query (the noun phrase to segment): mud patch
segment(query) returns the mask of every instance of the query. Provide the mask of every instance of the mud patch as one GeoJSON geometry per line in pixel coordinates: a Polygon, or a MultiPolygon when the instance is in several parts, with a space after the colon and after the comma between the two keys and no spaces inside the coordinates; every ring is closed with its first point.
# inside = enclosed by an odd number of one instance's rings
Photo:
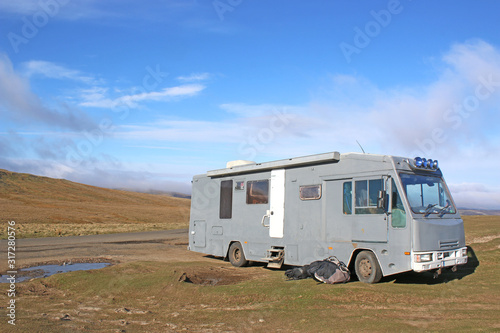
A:
{"type": "Polygon", "coordinates": [[[253,270],[221,267],[200,267],[196,268],[192,268],[182,272],[177,280],[180,282],[189,283],[206,286],[227,285],[236,284],[240,282],[253,279],[256,275],[253,270]]]}

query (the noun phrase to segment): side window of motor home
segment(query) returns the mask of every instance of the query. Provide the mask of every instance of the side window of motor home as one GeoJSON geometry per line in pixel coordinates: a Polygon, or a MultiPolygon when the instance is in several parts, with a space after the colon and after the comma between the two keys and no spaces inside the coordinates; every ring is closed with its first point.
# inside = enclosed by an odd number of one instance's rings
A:
{"type": "Polygon", "coordinates": [[[310,185],[306,186],[300,186],[299,191],[300,199],[303,200],[317,200],[321,198],[321,185],[310,185]]]}
{"type": "Polygon", "coordinates": [[[247,187],[246,204],[267,204],[269,196],[269,180],[262,180],[258,181],[247,181],[247,187]]]}
{"type": "Polygon", "coordinates": [[[352,183],[350,180],[349,182],[345,182],[343,185],[343,213],[346,214],[352,214],[352,183]]]}
{"type": "Polygon", "coordinates": [[[232,217],[232,199],[233,181],[231,180],[224,180],[226,181],[221,181],[220,196],[220,212],[219,210],[220,219],[231,219],[232,217]]]}
{"type": "Polygon", "coordinates": [[[404,206],[393,178],[392,183],[392,204],[391,223],[392,227],[397,228],[402,228],[406,227],[406,214],[404,206]]]}
{"type": "Polygon", "coordinates": [[[356,206],[355,214],[383,214],[384,210],[377,207],[378,192],[383,189],[383,179],[374,179],[372,180],[364,180],[355,182],[355,208],[356,206]]]}

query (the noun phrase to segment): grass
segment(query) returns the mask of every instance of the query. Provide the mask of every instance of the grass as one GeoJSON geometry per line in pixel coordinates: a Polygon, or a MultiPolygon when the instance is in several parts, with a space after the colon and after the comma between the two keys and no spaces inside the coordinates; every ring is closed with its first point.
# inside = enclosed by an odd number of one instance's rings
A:
{"type": "MultiPolygon", "coordinates": [[[[446,272],[436,281],[431,274],[405,274],[383,279],[380,284],[371,285],[353,281],[346,284],[334,285],[319,284],[313,280],[285,281],[283,270],[270,270],[262,267],[232,268],[229,263],[214,259],[207,259],[197,262],[136,262],[111,266],[100,270],[62,274],[17,285],[17,298],[18,314],[16,328],[8,325],[5,318],[0,321],[0,332],[59,332],[63,331],[148,332],[190,331],[197,332],[216,332],[223,331],[246,332],[290,331],[303,332],[390,332],[498,332],[500,328],[500,264],[500,238],[498,234],[500,217],[478,216],[464,216],[467,241],[470,248],[468,264],[456,273],[446,272]],[[179,282],[180,277],[186,273],[213,278],[218,276],[235,277],[234,283],[216,286],[179,282]]],[[[8,300],[4,292],[0,297],[0,305],[4,310],[8,300]]]]}
{"type": "MultiPolygon", "coordinates": [[[[187,228],[189,221],[190,200],[162,195],[156,195],[100,188],[76,183],[61,179],[54,179],[0,170],[0,197],[1,217],[3,221],[10,220],[16,221],[16,237],[21,238],[99,234],[105,233],[128,232],[187,228]]],[[[7,228],[0,228],[0,239],[6,239],[7,228]]]]}

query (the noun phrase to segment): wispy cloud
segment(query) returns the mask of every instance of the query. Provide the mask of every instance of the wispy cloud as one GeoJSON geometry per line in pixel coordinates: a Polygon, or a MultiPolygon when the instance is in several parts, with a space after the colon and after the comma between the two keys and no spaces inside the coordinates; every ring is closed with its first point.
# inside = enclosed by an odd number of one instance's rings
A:
{"type": "Polygon", "coordinates": [[[108,17],[117,16],[117,13],[112,11],[108,11],[98,5],[100,2],[93,0],[83,1],[72,1],[62,0],[46,1],[32,0],[14,1],[2,0],[0,3],[0,12],[6,14],[23,16],[28,15],[33,15],[37,13],[44,13],[49,15],[54,18],[64,20],[97,19],[105,16],[108,17]]]}
{"type": "Polygon", "coordinates": [[[65,67],[51,62],[38,60],[33,60],[23,63],[22,66],[24,75],[28,77],[37,76],[42,76],[48,78],[54,79],[69,80],[80,82],[89,85],[101,84],[105,82],[96,78],[91,75],[83,73],[83,72],[65,67]]]}
{"type": "Polygon", "coordinates": [[[454,199],[461,208],[491,209],[500,209],[500,187],[489,187],[483,184],[473,183],[463,183],[459,184],[451,184],[450,189],[453,194],[454,199]]]}
{"type": "Polygon", "coordinates": [[[241,136],[241,127],[236,123],[232,121],[223,122],[188,120],[158,120],[153,123],[138,125],[131,125],[121,126],[115,131],[115,136],[125,140],[131,140],[135,142],[147,141],[168,142],[194,142],[205,143],[209,142],[226,143],[233,143],[237,142],[241,136]]]}
{"type": "MultiPolygon", "coordinates": [[[[436,66],[440,70],[435,81],[423,85],[401,86],[394,89],[381,89],[365,78],[352,75],[334,75],[329,86],[321,87],[309,107],[304,123],[315,123],[319,127],[307,133],[318,147],[337,146],[344,147],[348,140],[354,149],[358,139],[369,152],[411,155],[418,153],[455,157],[464,147],[472,145],[483,145],[496,136],[500,115],[497,111],[497,106],[500,101],[500,50],[482,41],[472,41],[454,45],[443,55],[436,66]]],[[[242,106],[235,110],[246,110],[242,106]]]]}
{"type": "Polygon", "coordinates": [[[213,76],[209,73],[205,72],[206,73],[194,73],[188,76],[180,76],[176,78],[180,81],[186,82],[190,82],[205,81],[211,78],[213,76]]]}
{"type": "Polygon", "coordinates": [[[5,54],[0,54],[0,114],[16,122],[27,124],[31,122],[41,123],[55,127],[79,130],[96,127],[93,121],[82,111],[66,105],[61,105],[59,110],[51,109],[43,105],[42,101],[31,90],[29,81],[24,78],[15,71],[9,58],[5,54]]]}
{"type": "Polygon", "coordinates": [[[196,84],[187,84],[178,86],[165,88],[158,91],[144,92],[133,94],[125,95],[115,98],[108,98],[108,89],[95,87],[91,89],[82,90],[82,96],[83,101],[79,104],[82,106],[89,107],[110,108],[114,108],[119,106],[138,107],[140,102],[155,101],[170,101],[186,97],[194,96],[205,89],[206,85],[196,84]]]}
{"type": "Polygon", "coordinates": [[[193,12],[201,6],[196,0],[170,0],[158,2],[152,2],[145,6],[138,3],[132,0],[114,0],[104,1],[92,0],[80,1],[58,0],[49,1],[31,0],[14,1],[4,0],[0,0],[0,14],[15,15],[23,16],[28,15],[33,15],[38,12],[46,13],[55,18],[62,20],[74,21],[81,20],[91,20],[96,21],[103,18],[114,19],[146,18],[159,21],[162,17],[165,20],[175,22],[174,18],[178,18],[179,13],[193,12]]]}
{"type": "Polygon", "coordinates": [[[278,111],[283,112],[298,114],[305,114],[309,111],[305,106],[300,106],[281,104],[256,104],[234,103],[225,103],[218,106],[223,110],[230,114],[237,115],[243,117],[256,117],[268,115],[278,111]]]}
{"type": "Polygon", "coordinates": [[[61,178],[85,184],[109,188],[124,189],[147,192],[153,190],[178,192],[183,193],[190,193],[190,185],[189,181],[182,181],[183,174],[168,173],[164,172],[148,171],[144,165],[127,165],[115,162],[102,160],[94,161],[89,168],[72,168],[63,163],[53,160],[49,160],[10,158],[11,159],[0,156],[0,165],[4,168],[10,170],[55,178],[61,178]],[[142,169],[139,173],[137,169],[142,169]]]}

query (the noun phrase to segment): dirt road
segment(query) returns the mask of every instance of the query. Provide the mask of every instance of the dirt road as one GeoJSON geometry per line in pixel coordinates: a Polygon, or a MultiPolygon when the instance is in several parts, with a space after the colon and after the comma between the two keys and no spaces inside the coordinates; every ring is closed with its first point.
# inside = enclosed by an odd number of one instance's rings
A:
{"type": "MultiPolygon", "coordinates": [[[[23,239],[16,240],[15,249],[16,266],[20,268],[46,262],[77,260],[83,261],[88,260],[102,260],[106,259],[120,262],[141,261],[191,261],[203,259],[202,255],[187,250],[188,242],[188,230],[184,229],[174,230],[132,233],[79,236],[23,239]]],[[[3,253],[7,253],[8,240],[0,240],[0,248],[3,253]]],[[[0,272],[7,271],[7,260],[1,260],[0,265],[0,272]]]]}

